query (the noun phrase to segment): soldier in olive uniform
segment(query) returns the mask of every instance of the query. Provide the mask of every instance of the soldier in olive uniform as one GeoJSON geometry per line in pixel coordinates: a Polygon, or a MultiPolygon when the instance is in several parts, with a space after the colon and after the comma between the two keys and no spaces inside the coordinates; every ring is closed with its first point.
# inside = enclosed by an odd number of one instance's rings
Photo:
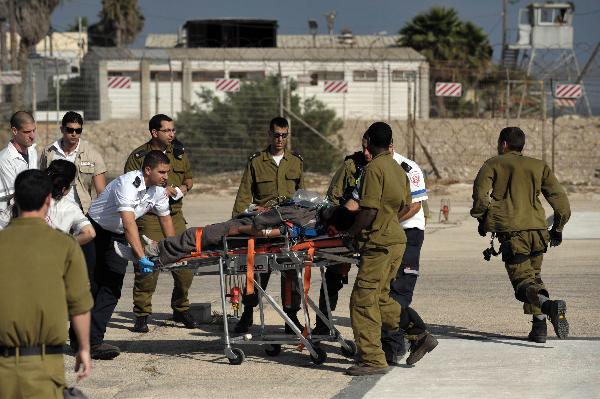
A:
{"type": "MultiPolygon", "coordinates": [[[[253,154],[249,160],[241,180],[232,212],[233,217],[247,210],[251,205],[260,210],[266,206],[275,204],[280,199],[284,197],[292,197],[297,190],[304,188],[303,175],[303,159],[299,154],[285,149],[289,132],[289,125],[287,120],[281,117],[276,117],[270,121],[269,132],[270,145],[264,150],[253,154]]],[[[282,273],[281,279],[282,291],[282,299],[285,311],[290,318],[299,328],[303,328],[297,317],[297,313],[300,307],[300,297],[296,289],[296,280],[293,273],[282,273]],[[286,283],[291,290],[291,298],[286,294],[285,289],[286,283]]],[[[253,323],[253,309],[258,303],[258,295],[243,295],[244,310],[235,330],[239,333],[246,332],[253,323]]],[[[261,287],[266,288],[270,274],[259,274],[261,287]]],[[[286,323],[286,333],[292,333],[291,329],[286,323]]]]}
{"type": "MultiPolygon", "coordinates": [[[[170,212],[176,234],[180,234],[186,230],[186,222],[182,212],[183,198],[191,189],[193,184],[191,165],[183,146],[175,137],[174,121],[164,114],[159,114],[152,117],[149,122],[151,140],[135,149],[129,156],[125,165],[124,172],[141,169],[145,155],[152,150],[162,150],[170,160],[171,170],[169,174],[166,189],[169,196],[170,212]]],[[[133,292],[134,310],[136,321],[133,330],[142,333],[148,332],[147,319],[152,312],[152,296],[155,290],[160,272],[155,270],[152,274],[136,272],[133,292]]],[[[174,320],[182,323],[188,328],[196,328],[196,322],[189,310],[189,303],[188,294],[194,275],[192,270],[179,270],[172,272],[174,284],[171,300],[174,320]]],[[[155,214],[148,213],[137,220],[140,233],[158,242],[164,238],[158,218],[155,214]]]]}
{"type": "Polygon", "coordinates": [[[37,170],[27,170],[17,176],[14,185],[16,203],[20,210],[20,215],[11,221],[7,228],[0,232],[0,316],[0,398],[62,399],[66,384],[64,370],[63,348],[67,338],[67,322],[69,317],[80,343],[76,357],[77,381],[91,374],[91,365],[89,335],[92,301],[83,253],[74,238],[50,227],[45,221],[51,198],[52,182],[45,172],[37,170]]]}
{"type": "Polygon", "coordinates": [[[569,327],[566,317],[566,303],[562,300],[550,300],[548,291],[540,277],[543,255],[549,246],[558,246],[562,241],[562,231],[570,216],[570,207],[566,193],[547,164],[540,160],[523,156],[521,152],[525,144],[525,135],[519,127],[507,127],[500,132],[498,143],[498,156],[488,159],[479,171],[473,186],[473,205],[470,214],[479,221],[478,232],[484,237],[488,231],[496,235],[501,243],[500,250],[510,280],[513,286],[516,299],[524,303],[524,313],[533,315],[533,323],[529,338],[533,342],[545,342],[547,334],[545,315],[548,315],[558,337],[562,339],[568,336],[569,327]],[[554,210],[554,221],[551,230],[547,230],[544,209],[538,197],[541,192],[554,210]]]}
{"type": "MultiPolygon", "coordinates": [[[[335,173],[330,183],[327,193],[327,199],[335,205],[343,205],[348,199],[352,198],[352,192],[356,186],[363,169],[366,165],[367,161],[362,151],[357,151],[352,154],[346,156],[343,163],[335,173]]],[[[348,273],[350,268],[350,264],[341,264],[328,267],[325,273],[325,277],[329,302],[332,312],[336,309],[340,291],[344,284],[348,284],[348,273]]],[[[330,333],[330,330],[321,318],[317,318],[315,327],[313,331],[313,335],[326,335],[330,333]]],[[[319,300],[319,310],[327,315],[326,300],[323,287],[321,286],[319,300]]],[[[367,139],[363,136],[363,140],[367,139]]]]}

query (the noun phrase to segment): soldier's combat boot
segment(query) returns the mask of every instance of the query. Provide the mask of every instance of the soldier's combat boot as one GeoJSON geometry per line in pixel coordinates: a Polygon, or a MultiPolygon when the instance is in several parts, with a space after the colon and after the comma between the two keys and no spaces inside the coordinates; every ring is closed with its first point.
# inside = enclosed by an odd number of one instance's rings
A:
{"type": "Polygon", "coordinates": [[[532,324],[532,328],[528,336],[528,340],[533,342],[540,343],[545,343],[547,336],[547,327],[546,320],[538,320],[534,318],[532,324]]]}
{"type": "Polygon", "coordinates": [[[422,359],[426,353],[430,352],[438,345],[438,341],[427,331],[426,331],[415,338],[418,338],[412,342],[410,349],[410,354],[405,362],[409,365],[412,365],[422,359]]]}
{"type": "Polygon", "coordinates": [[[147,317],[149,316],[137,316],[136,319],[134,326],[132,330],[134,332],[145,333],[149,332],[149,328],[147,324],[147,317]]]}
{"type": "Polygon", "coordinates": [[[234,333],[245,333],[249,331],[249,329],[253,324],[253,308],[249,306],[245,306],[240,319],[234,329],[234,333]]]}
{"type": "Polygon", "coordinates": [[[568,322],[566,318],[566,311],[567,309],[566,302],[562,300],[546,300],[542,305],[542,312],[546,314],[549,318],[552,324],[557,337],[560,339],[564,339],[568,337],[569,330],[569,326],[568,322]]]}
{"type": "Polygon", "coordinates": [[[198,327],[197,323],[194,318],[190,311],[185,311],[181,312],[177,311],[173,311],[173,321],[183,323],[186,328],[190,329],[194,329],[198,327]]]}
{"type": "Polygon", "coordinates": [[[360,363],[353,366],[346,370],[345,374],[353,376],[362,376],[380,374],[386,374],[390,367],[375,367],[368,365],[364,363],[360,363]]]}
{"type": "MultiPolygon", "coordinates": [[[[297,310],[284,310],[287,315],[298,328],[303,332],[304,326],[299,320],[297,316],[297,310]]],[[[287,322],[285,325],[285,334],[295,334],[291,327],[287,325],[287,322]]]]}

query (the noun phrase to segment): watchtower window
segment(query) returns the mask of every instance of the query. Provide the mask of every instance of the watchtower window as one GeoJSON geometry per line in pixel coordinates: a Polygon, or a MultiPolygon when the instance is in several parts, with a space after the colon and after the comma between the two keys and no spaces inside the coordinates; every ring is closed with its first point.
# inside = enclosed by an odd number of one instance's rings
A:
{"type": "Polygon", "coordinates": [[[542,8],[540,10],[538,23],[541,25],[562,25],[566,23],[566,16],[568,9],[566,8],[563,9],[559,8],[542,8]]]}

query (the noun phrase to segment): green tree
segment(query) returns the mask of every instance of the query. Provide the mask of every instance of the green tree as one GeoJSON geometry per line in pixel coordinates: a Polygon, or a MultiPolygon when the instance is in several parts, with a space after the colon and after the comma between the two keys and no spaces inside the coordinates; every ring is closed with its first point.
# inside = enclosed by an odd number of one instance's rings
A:
{"type": "Polygon", "coordinates": [[[100,21],[90,26],[88,30],[90,46],[123,47],[132,43],[143,28],[145,19],[142,13],[137,0],[102,0],[102,9],[99,15],[100,21]]]}
{"type": "MultiPolygon", "coordinates": [[[[268,121],[279,114],[279,76],[270,76],[263,80],[242,82],[239,93],[227,93],[222,99],[209,89],[198,93],[201,102],[192,106],[191,110],[182,112],[177,115],[177,125],[178,135],[185,143],[191,154],[195,167],[203,172],[214,172],[239,169],[244,167],[249,155],[267,145],[267,137],[268,121]]],[[[341,161],[342,154],[338,148],[330,144],[296,121],[292,120],[291,138],[292,148],[302,154],[305,161],[305,170],[327,173],[341,161]]],[[[295,85],[291,84],[290,107],[294,113],[334,142],[339,138],[337,134],[344,122],[337,117],[334,111],[328,108],[321,102],[313,98],[302,100],[295,92],[295,85]]]]}
{"type": "MultiPolygon", "coordinates": [[[[423,13],[417,15],[399,31],[401,37],[399,41],[400,46],[412,47],[426,57],[430,65],[430,80],[433,88],[436,81],[449,80],[462,82],[467,87],[476,83],[491,67],[492,49],[487,35],[481,28],[470,22],[461,21],[453,8],[435,6],[423,13]]],[[[437,97],[438,113],[446,115],[446,108],[442,97],[437,97]]]]}

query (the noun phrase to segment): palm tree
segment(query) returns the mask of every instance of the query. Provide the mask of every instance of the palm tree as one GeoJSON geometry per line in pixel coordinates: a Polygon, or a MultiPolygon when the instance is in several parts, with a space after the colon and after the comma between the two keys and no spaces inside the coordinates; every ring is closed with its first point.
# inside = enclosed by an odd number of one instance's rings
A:
{"type": "MultiPolygon", "coordinates": [[[[426,57],[430,65],[431,80],[432,84],[440,80],[460,80],[466,83],[471,83],[479,78],[481,74],[491,66],[492,49],[486,34],[482,29],[470,22],[464,22],[460,20],[455,9],[436,6],[424,13],[418,14],[399,31],[401,37],[399,41],[400,46],[412,47],[426,57]]],[[[443,98],[437,97],[439,113],[446,114],[443,98]]]]}
{"type": "Polygon", "coordinates": [[[138,3],[138,0],[102,0],[102,9],[99,15],[100,21],[94,24],[89,27],[90,45],[109,46],[123,47],[133,42],[143,28],[145,20],[138,3]]]}
{"type": "MultiPolygon", "coordinates": [[[[61,0],[12,0],[14,3],[14,7],[16,26],[20,39],[18,54],[18,63],[23,82],[25,81],[28,75],[28,68],[27,61],[29,56],[35,49],[36,44],[42,40],[48,33],[50,28],[50,19],[53,11],[59,4],[61,0]]],[[[13,108],[20,108],[23,102],[25,86],[22,82],[19,89],[13,91],[13,108]]]]}

